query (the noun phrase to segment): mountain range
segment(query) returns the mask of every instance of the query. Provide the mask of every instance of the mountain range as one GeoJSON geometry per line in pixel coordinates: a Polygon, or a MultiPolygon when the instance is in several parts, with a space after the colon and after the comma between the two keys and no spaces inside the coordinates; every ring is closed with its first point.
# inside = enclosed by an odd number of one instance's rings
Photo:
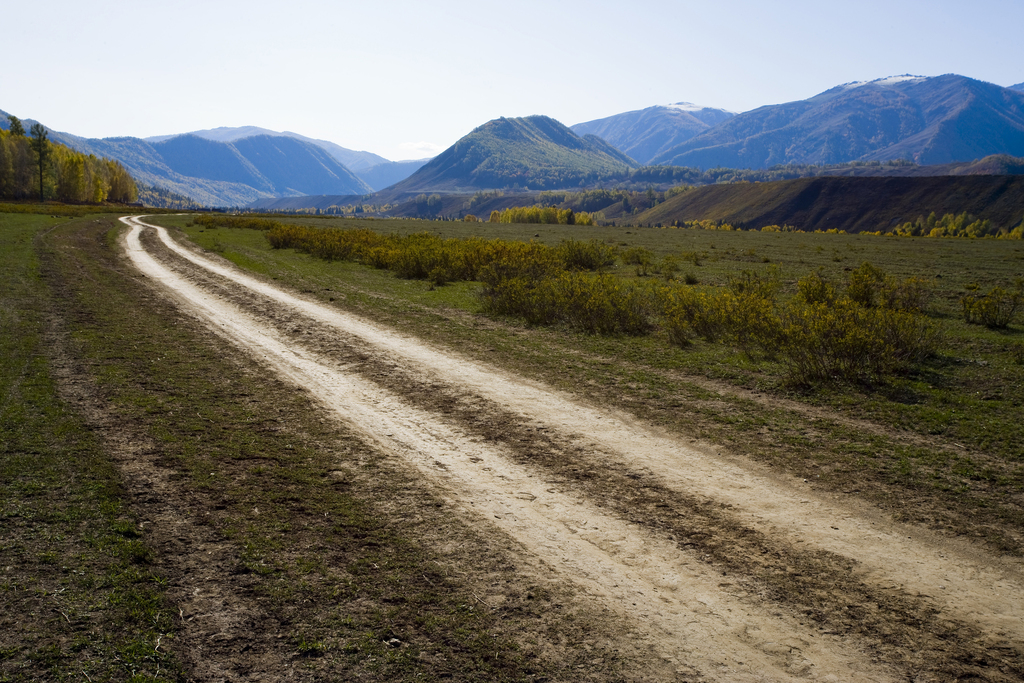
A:
{"type": "MultiPolygon", "coordinates": [[[[625,169],[645,165],[705,168],[765,169],[781,165],[823,165],[904,160],[912,165],[852,167],[844,172],[853,175],[939,175],[932,167],[960,164],[995,155],[1024,157],[1024,91],[956,75],[925,77],[906,75],[841,85],[805,100],[769,106],[738,114],[721,109],[684,103],[646,108],[575,125],[570,130],[550,118],[496,119],[473,131],[407,179],[388,189],[392,198],[402,193],[524,187],[535,189],[565,189],[604,180],[624,179],[625,169]],[[602,148],[595,144],[602,139],[609,144],[602,148]]],[[[994,161],[984,166],[996,172],[1006,165],[994,161]]]]}
{"type": "MultiPolygon", "coordinates": [[[[430,160],[430,158],[415,160],[392,161],[371,152],[351,150],[326,140],[312,138],[288,131],[280,132],[254,126],[220,127],[213,129],[193,131],[186,134],[220,142],[231,142],[255,136],[288,137],[307,142],[322,148],[340,163],[349,169],[373,191],[379,191],[406,178],[430,160]]],[[[146,142],[156,143],[171,139],[179,135],[163,135],[145,138],[146,142]]]]}
{"type": "MultiPolygon", "coordinates": [[[[653,184],[684,182],[692,169],[764,169],[782,165],[816,166],[826,175],[825,165],[900,160],[919,165],[920,171],[891,165],[843,170],[848,174],[929,175],[944,164],[968,162],[992,155],[1024,156],[1024,82],[1008,88],[951,74],[937,77],[901,76],[844,84],[804,100],[763,107],[737,114],[712,107],[680,103],[636,110],[567,127],[546,116],[495,119],[479,126],[432,160],[392,162],[370,152],[350,150],[328,141],[255,127],[217,128],[166,137],[89,139],[51,130],[51,138],[78,150],[119,160],[140,183],[165,188],[210,206],[238,206],[261,200],[312,195],[357,197],[385,188],[376,204],[412,194],[503,189],[564,189],[636,182],[657,176],[653,184]]],[[[1006,164],[992,163],[977,168],[1002,169],[1006,164]]]]}
{"type": "MultiPolygon", "coordinates": [[[[407,177],[429,159],[393,162],[370,152],[349,150],[332,142],[310,138],[294,133],[280,133],[253,126],[232,128],[219,128],[178,135],[156,136],[144,139],[128,137],[96,139],[50,130],[51,139],[81,152],[119,160],[138,182],[186,196],[206,206],[242,206],[258,199],[319,194],[364,195],[386,187],[407,177]]],[[[8,128],[7,113],[0,110],[0,127],[8,128]]],[[[24,122],[26,129],[36,122],[27,118],[24,122]]]]}
{"type": "Polygon", "coordinates": [[[240,206],[260,198],[330,193],[335,194],[368,194],[373,190],[319,146],[289,137],[259,135],[228,142],[220,142],[191,135],[181,135],[153,143],[136,138],[88,139],[52,131],[51,138],[81,152],[118,159],[137,181],[188,196],[208,206],[240,206]]]}
{"type": "Polygon", "coordinates": [[[900,76],[841,85],[805,100],[763,107],[735,116],[654,157],[650,163],[698,167],[764,168],[780,164],[827,164],[854,161],[905,159],[921,164],[938,164],[975,159],[994,154],[1024,155],[1024,92],[952,74],[936,77],[900,76]]]}
{"type": "MultiPolygon", "coordinates": [[[[354,172],[390,162],[382,156],[366,151],[356,151],[348,149],[329,141],[312,138],[288,131],[280,132],[254,126],[243,126],[241,127],[221,127],[210,129],[192,131],[183,135],[192,135],[209,140],[229,143],[241,139],[258,136],[287,137],[304,141],[322,148],[339,162],[354,172]]],[[[149,136],[144,140],[151,143],[163,142],[183,134],[149,136]]]]}
{"type": "Polygon", "coordinates": [[[651,160],[716,125],[733,117],[735,113],[719,109],[681,102],[676,104],[655,106],[578,124],[571,126],[572,130],[580,135],[592,134],[597,135],[642,164],[649,164],[651,160]]]}

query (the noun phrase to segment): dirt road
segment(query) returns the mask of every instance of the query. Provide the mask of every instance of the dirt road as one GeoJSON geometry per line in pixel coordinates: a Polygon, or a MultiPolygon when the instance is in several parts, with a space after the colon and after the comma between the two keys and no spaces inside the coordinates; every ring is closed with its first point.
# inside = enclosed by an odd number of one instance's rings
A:
{"type": "Polygon", "coordinates": [[[163,230],[131,217],[125,244],[130,260],[189,313],[279,375],[313,394],[323,407],[381,449],[403,458],[450,501],[453,511],[516,541],[525,553],[540,559],[594,602],[635,627],[630,637],[646,639],[652,651],[684,672],[713,680],[924,680],[967,674],[981,666],[1009,680],[1020,679],[1024,648],[1024,577],[1019,563],[990,556],[975,547],[895,524],[860,501],[821,497],[803,481],[782,479],[739,459],[696,448],[686,436],[665,433],[629,415],[616,413],[401,335],[339,310],[279,289],[224,262],[179,245],[163,230]]]}

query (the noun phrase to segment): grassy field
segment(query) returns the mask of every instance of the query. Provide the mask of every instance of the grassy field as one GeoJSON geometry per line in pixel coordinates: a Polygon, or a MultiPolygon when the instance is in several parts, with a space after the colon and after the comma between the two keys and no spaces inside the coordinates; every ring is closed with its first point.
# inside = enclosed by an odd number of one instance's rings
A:
{"type": "MultiPolygon", "coordinates": [[[[434,341],[644,416],[839,491],[856,492],[891,510],[897,518],[918,521],[953,533],[977,535],[1004,552],[1019,554],[1024,548],[1020,532],[1024,519],[1024,429],[1019,418],[1024,390],[1024,337],[1019,319],[1006,330],[992,330],[962,322],[959,301],[963,294],[996,286],[1011,288],[1024,272],[1024,247],[1016,242],[885,238],[871,236],[622,228],[293,218],[283,220],[312,225],[362,227],[405,234],[427,231],[447,237],[477,236],[535,240],[556,246],[562,239],[598,239],[623,248],[649,248],[656,256],[685,255],[683,270],[704,287],[721,286],[740,273],[778,265],[783,279],[783,296],[794,293],[797,279],[817,270],[838,283],[865,260],[895,277],[924,277],[932,290],[926,313],[943,334],[939,354],[910,375],[874,385],[834,383],[808,388],[788,386],[777,364],[723,345],[698,342],[685,350],[671,346],[662,332],[639,338],[593,336],[480,316],[477,283],[460,283],[436,287],[351,263],[328,263],[288,250],[272,251],[259,231],[185,227],[191,239],[247,268],[434,341]]],[[[612,270],[624,278],[637,279],[635,269],[621,265],[612,270]]],[[[188,218],[166,217],[163,223],[184,227],[188,218]]]]}
{"type": "Polygon", "coordinates": [[[0,519],[4,530],[0,544],[0,680],[149,680],[178,678],[181,668],[162,641],[173,637],[173,614],[162,599],[167,578],[150,567],[152,551],[135,515],[126,503],[120,475],[99,440],[75,409],[59,396],[49,362],[55,336],[52,319],[57,304],[44,278],[37,248],[40,235],[61,227],[68,220],[47,215],[0,213],[0,385],[4,389],[0,413],[0,519]]]}
{"type": "MultiPolygon", "coordinates": [[[[42,213],[0,213],[0,370],[4,386],[0,417],[0,509],[5,531],[0,547],[0,680],[184,680],[210,661],[237,661],[240,671],[280,677],[280,665],[305,678],[528,680],[586,675],[589,680],[619,680],[630,668],[629,653],[603,650],[600,628],[577,610],[567,589],[537,581],[525,566],[500,612],[485,608],[477,597],[512,556],[458,522],[405,471],[320,415],[308,398],[271,379],[148,288],[119,256],[117,216],[97,214],[58,218],[42,213]],[[211,626],[202,621],[216,605],[241,605],[249,619],[232,638],[229,612],[211,626]],[[206,604],[193,597],[196,584],[220,589],[206,604]]],[[[261,231],[186,227],[189,217],[166,215],[152,220],[183,229],[196,243],[266,277],[456,351],[543,381],[598,404],[615,407],[826,489],[863,497],[901,519],[970,537],[1008,554],[1024,553],[1024,430],[1019,421],[1024,371],[1021,318],[1001,332],[966,324],[959,317],[959,297],[976,287],[1011,286],[1024,270],[1024,248],[1013,242],[879,238],[858,236],[427,222],[288,219],[307,224],[543,241],[595,238],[620,247],[676,256],[701,287],[718,287],[745,270],[779,266],[787,295],[798,278],[818,269],[838,282],[865,260],[898,277],[927,277],[934,290],[926,313],[944,333],[940,353],[913,374],[876,385],[830,383],[809,388],[788,385],[775,362],[701,340],[684,349],[670,345],[662,329],[641,337],[596,336],[481,315],[478,282],[434,286],[352,263],[328,263],[291,250],[271,250],[261,231]]],[[[611,271],[626,279],[654,279],[620,264],[611,271]]]]}

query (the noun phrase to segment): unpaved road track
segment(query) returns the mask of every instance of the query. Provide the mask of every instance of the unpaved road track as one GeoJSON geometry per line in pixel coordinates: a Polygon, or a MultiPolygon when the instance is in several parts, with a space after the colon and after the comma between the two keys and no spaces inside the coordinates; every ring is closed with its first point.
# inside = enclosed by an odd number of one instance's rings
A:
{"type": "Polygon", "coordinates": [[[329,410],[379,448],[403,458],[449,499],[455,511],[512,538],[617,617],[636,623],[655,653],[685,672],[716,680],[927,680],[987,671],[985,678],[1019,680],[1024,652],[1024,578],[1019,564],[894,523],[860,502],[821,498],[800,481],[784,481],[743,462],[696,449],[686,439],[475,362],[400,335],[342,311],[287,292],[174,242],[166,231],[130,217],[125,249],[134,264],[186,310],[274,372],[308,391],[329,410]],[[946,655],[952,660],[937,673],[925,671],[946,655]]]}

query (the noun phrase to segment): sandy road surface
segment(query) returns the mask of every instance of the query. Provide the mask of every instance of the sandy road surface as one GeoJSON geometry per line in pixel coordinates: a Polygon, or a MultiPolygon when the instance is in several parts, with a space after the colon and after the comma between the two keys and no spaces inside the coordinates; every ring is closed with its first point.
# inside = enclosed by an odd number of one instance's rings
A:
{"type": "Polygon", "coordinates": [[[886,680],[907,675],[877,663],[878,644],[863,638],[823,633],[801,616],[726,579],[693,552],[682,548],[663,530],[632,523],[577,488],[552,482],[551,473],[523,462],[508,444],[483,440],[473,431],[342,365],[316,344],[297,344],[285,328],[299,320],[327,327],[385,356],[421,381],[446,386],[517,416],[535,432],[543,431],[557,448],[585,454],[593,466],[634,470],[662,489],[727,505],[732,523],[771,537],[776,545],[817,549],[848,561],[851,579],[880,591],[898,591],[927,604],[931,618],[957,620],[997,643],[1003,653],[1024,650],[1024,586],[1019,567],[890,523],[867,508],[823,499],[798,485],[786,485],[738,463],[699,450],[636,420],[586,405],[557,392],[422,344],[340,311],[295,296],[177,245],[162,228],[156,231],[168,251],[156,259],[142,246],[142,221],[129,218],[128,255],[145,274],[161,283],[185,308],[276,371],[306,389],[381,448],[401,455],[447,493],[462,511],[506,533],[616,613],[644,624],[658,654],[706,677],[723,680],[886,680]],[[218,285],[193,274],[199,268],[214,282],[228,283],[262,305],[241,306],[218,285]],[[271,308],[290,311],[288,319],[259,314],[271,308]]]}

